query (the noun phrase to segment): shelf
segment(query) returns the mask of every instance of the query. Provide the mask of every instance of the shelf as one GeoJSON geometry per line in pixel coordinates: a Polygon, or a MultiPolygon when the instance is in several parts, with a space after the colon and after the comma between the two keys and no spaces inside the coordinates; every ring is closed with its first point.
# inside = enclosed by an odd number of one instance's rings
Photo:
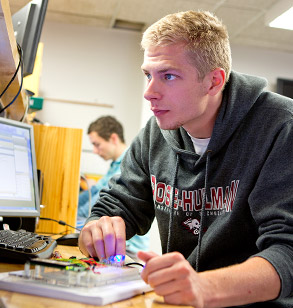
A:
{"type": "MultiPolygon", "coordinates": [[[[14,36],[14,32],[12,22],[11,14],[8,0],[0,0],[0,40],[1,44],[0,53],[0,91],[2,92],[11,79],[15,72],[19,62],[19,58],[16,41],[14,36]]],[[[14,103],[6,109],[7,117],[16,120],[21,120],[25,112],[28,102],[27,95],[23,89],[20,94],[14,103]]],[[[1,99],[2,104],[6,106],[12,101],[19,89],[21,81],[21,76],[20,71],[16,77],[1,99]]]]}

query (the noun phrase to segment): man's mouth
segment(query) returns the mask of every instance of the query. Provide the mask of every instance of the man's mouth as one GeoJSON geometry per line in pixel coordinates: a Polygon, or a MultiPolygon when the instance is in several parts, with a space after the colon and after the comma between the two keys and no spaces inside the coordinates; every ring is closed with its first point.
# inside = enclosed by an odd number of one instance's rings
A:
{"type": "Polygon", "coordinates": [[[168,110],[159,109],[151,108],[151,109],[155,116],[160,116],[168,112],[168,110]]]}

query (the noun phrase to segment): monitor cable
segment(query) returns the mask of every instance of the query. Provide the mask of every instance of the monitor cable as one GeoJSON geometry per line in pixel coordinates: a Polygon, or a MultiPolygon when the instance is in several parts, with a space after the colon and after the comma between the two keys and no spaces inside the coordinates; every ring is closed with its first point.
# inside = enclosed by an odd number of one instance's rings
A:
{"type": "Polygon", "coordinates": [[[17,45],[17,48],[20,56],[18,65],[16,70],[14,74],[9,82],[5,88],[0,95],[0,99],[7,90],[15,78],[19,70],[20,67],[21,69],[21,81],[18,92],[17,93],[10,103],[0,110],[0,114],[6,110],[10,105],[12,105],[19,95],[21,91],[23,83],[23,52],[21,47],[18,43],[17,45]]]}
{"type": "Polygon", "coordinates": [[[20,50],[21,49],[20,45],[17,45],[18,51],[20,55],[19,62],[16,70],[14,74],[9,82],[5,88],[0,95],[0,100],[1,98],[7,90],[15,78],[19,70],[22,60],[22,58],[20,50]]]}
{"type": "Polygon", "coordinates": [[[78,231],[80,231],[82,230],[78,228],[70,225],[65,222],[61,220],[56,220],[51,218],[41,217],[40,216],[40,220],[45,220],[52,221],[56,222],[61,225],[67,226],[74,229],[78,231]]]}

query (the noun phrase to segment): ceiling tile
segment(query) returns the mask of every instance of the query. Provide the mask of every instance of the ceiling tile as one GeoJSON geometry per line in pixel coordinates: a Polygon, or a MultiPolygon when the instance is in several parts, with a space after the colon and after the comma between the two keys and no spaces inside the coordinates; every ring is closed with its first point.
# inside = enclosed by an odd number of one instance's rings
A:
{"type": "MultiPolygon", "coordinates": [[[[280,0],[49,0],[49,2],[46,20],[60,22],[71,23],[101,27],[113,27],[116,21],[126,22],[143,23],[148,26],[167,14],[180,11],[191,10],[208,10],[214,12],[226,24],[230,36],[231,42],[239,42],[243,44],[258,46],[286,51],[293,49],[293,31],[275,29],[265,26],[264,17],[267,10],[280,0]]],[[[12,14],[28,3],[30,0],[9,0],[9,2],[12,14]]]]}

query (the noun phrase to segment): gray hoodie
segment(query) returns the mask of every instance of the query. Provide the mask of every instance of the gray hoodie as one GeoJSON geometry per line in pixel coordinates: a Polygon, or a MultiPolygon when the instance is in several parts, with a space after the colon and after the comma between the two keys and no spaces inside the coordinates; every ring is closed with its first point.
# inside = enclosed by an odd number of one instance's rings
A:
{"type": "MultiPolygon", "coordinates": [[[[207,150],[202,156],[196,155],[191,139],[183,128],[175,130],[162,130],[158,127],[155,118],[151,118],[145,127],[134,140],[121,164],[121,176],[112,178],[109,189],[100,192],[101,197],[93,209],[89,221],[105,215],[111,216],[118,215],[125,219],[127,239],[136,234],[145,234],[149,229],[155,216],[158,223],[163,252],[180,251],[197,271],[203,271],[223,267],[242,262],[252,256],[261,256],[273,265],[280,276],[282,285],[278,300],[265,304],[265,307],[293,307],[293,275],[293,100],[264,90],[266,83],[264,79],[232,72],[230,79],[224,91],[223,101],[218,114],[207,150]]],[[[256,308],[263,304],[254,304],[256,308]]]]}

